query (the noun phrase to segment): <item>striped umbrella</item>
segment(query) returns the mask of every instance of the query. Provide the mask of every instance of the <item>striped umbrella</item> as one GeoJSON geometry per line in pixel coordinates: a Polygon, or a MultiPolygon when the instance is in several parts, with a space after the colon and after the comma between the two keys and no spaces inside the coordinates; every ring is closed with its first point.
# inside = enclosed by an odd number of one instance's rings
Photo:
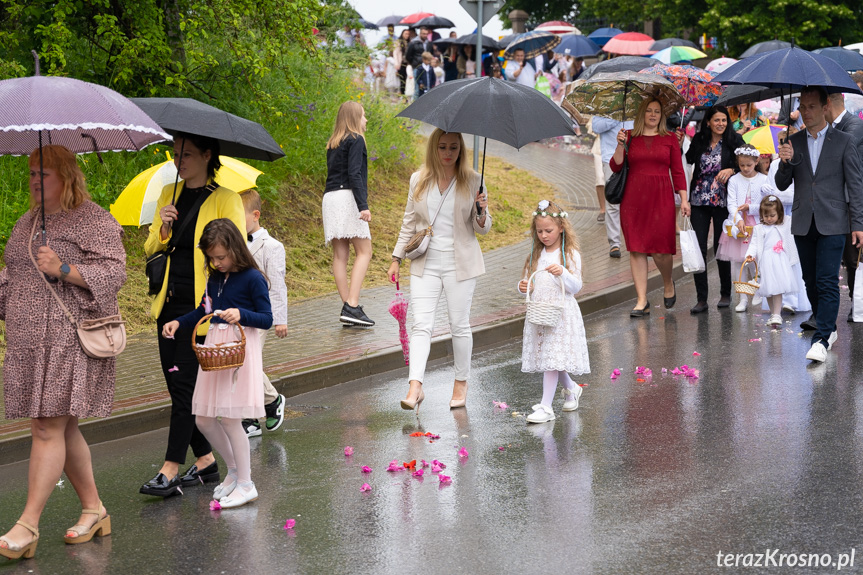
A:
{"type": "Polygon", "coordinates": [[[743,140],[757,148],[760,153],[765,154],[776,154],[779,146],[779,135],[786,130],[786,125],[777,125],[764,126],[750,131],[743,135],[743,140]]]}
{"type": "Polygon", "coordinates": [[[566,22],[557,20],[559,21],[553,21],[545,22],[537,26],[536,30],[548,31],[557,34],[564,34],[571,33],[580,34],[581,32],[574,26],[566,22]]]}
{"type": "Polygon", "coordinates": [[[635,32],[627,32],[615,36],[608,41],[603,47],[603,52],[626,55],[644,55],[652,53],[650,49],[655,40],[646,34],[635,32]]]}
{"type": "Polygon", "coordinates": [[[705,53],[697,49],[686,46],[672,46],[661,50],[650,57],[657,60],[664,64],[673,64],[682,61],[690,61],[706,57],[705,53]]]}
{"type": "Polygon", "coordinates": [[[557,35],[550,32],[535,30],[518,35],[507,47],[504,54],[505,58],[509,59],[513,59],[515,50],[522,49],[525,53],[525,58],[532,58],[544,53],[560,44],[561,38],[557,35]]]}

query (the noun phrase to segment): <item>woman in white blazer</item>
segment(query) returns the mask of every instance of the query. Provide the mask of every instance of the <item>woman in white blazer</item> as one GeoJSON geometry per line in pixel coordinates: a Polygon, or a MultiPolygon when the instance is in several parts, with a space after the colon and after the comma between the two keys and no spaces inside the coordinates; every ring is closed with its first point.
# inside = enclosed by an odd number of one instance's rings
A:
{"type": "Polygon", "coordinates": [[[472,334],[470,326],[470,308],[477,277],[485,272],[482,254],[476,235],[489,233],[493,220],[487,210],[487,199],[480,187],[480,175],[471,169],[461,133],[447,133],[437,128],[429,137],[425,161],[420,170],[412,175],[402,226],[392,256],[393,260],[387,275],[394,282],[399,280],[399,267],[409,241],[416,232],[427,228],[434,214],[440,207],[427,252],[411,262],[411,306],[414,318],[410,341],[410,385],[407,397],[400,402],[403,409],[418,409],[424,398],[422,387],[440,293],[445,292],[454,355],[455,379],[450,408],[464,407],[472,352],[472,334]]]}

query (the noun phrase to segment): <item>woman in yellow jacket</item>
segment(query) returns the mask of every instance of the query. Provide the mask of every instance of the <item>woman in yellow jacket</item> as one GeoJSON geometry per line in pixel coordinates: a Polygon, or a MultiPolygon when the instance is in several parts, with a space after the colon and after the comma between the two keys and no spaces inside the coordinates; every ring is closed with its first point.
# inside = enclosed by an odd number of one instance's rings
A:
{"type": "MultiPolygon", "coordinates": [[[[174,231],[181,234],[173,243],[176,247],[169,257],[162,288],[152,303],[151,314],[156,318],[161,365],[172,401],[170,425],[165,462],[155,477],[140,488],[142,494],[166,497],[179,493],[181,487],[219,480],[219,470],[209,443],[195,425],[195,417],[192,413],[192,400],[198,369],[198,361],[191,347],[191,334],[179,330],[172,340],[161,336],[163,325],[196,308],[200,302],[206,286],[204,254],[196,248],[204,227],[213,219],[228,218],[246,235],[245,214],[239,194],[214,184],[215,173],[220,167],[218,141],[201,136],[178,134],[174,139],[174,161],[183,180],[173,204],[174,185],[165,186],[157,204],[157,210],[144,248],[148,257],[166,249],[174,231]],[[196,458],[194,465],[180,475],[180,465],[184,464],[190,445],[196,458]],[[195,218],[180,232],[186,217],[195,218]],[[194,209],[202,193],[205,197],[198,210],[194,209]]],[[[201,344],[207,328],[203,326],[197,331],[201,344]]]]}

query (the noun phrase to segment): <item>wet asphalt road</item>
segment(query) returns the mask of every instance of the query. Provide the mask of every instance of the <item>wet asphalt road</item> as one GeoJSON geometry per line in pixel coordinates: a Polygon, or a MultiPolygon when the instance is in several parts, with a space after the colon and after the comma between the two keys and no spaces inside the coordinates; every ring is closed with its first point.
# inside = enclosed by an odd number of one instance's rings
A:
{"type": "MultiPolygon", "coordinates": [[[[406,390],[405,373],[398,372],[295,397],[290,402],[308,415],[287,421],[279,431],[252,440],[253,475],[261,495],[258,501],[238,510],[209,511],[210,487],[188,488],[184,496],[163,501],[138,495],[137,487],[154,474],[163,454],[166,430],[93,447],[96,477],[113,520],[114,535],[89,544],[65,547],[61,534],[77,517],[77,500],[68,482],[53,494],[41,524],[42,536],[35,560],[0,564],[0,573],[127,574],[164,573],[632,573],[833,573],[837,567],[717,568],[717,554],[781,553],[819,553],[826,565],[855,550],[855,563],[840,572],[859,572],[863,559],[863,456],[863,389],[858,381],[863,354],[850,341],[863,328],[840,322],[840,339],[825,365],[807,366],[808,339],[798,336],[799,317],[788,316],[782,331],[767,330],[765,316],[715,310],[698,317],[689,316],[694,286],[679,283],[679,304],[673,312],[655,306],[649,319],[630,320],[630,303],[587,318],[592,374],[576,380],[586,385],[578,412],[562,414],[560,397],[555,402],[556,422],[528,427],[513,411],[526,412],[540,398],[541,376],[520,373],[520,341],[475,354],[467,410],[448,410],[452,368],[438,363],[429,373],[419,417],[397,407],[406,390]],[[442,487],[428,468],[423,478],[384,471],[391,460],[442,460],[453,484],[442,487]],[[683,363],[701,370],[697,380],[660,373],[683,363]],[[652,369],[653,377],[642,382],[632,373],[638,365],[652,369]],[[417,430],[441,435],[437,441],[409,436],[417,430]],[[292,532],[282,529],[287,518],[297,520],[292,532]],[[492,401],[507,401],[508,410],[495,409],[492,401]],[[616,381],[608,377],[615,367],[623,372],[616,381]],[[467,459],[456,455],[461,446],[469,452],[467,459]],[[372,492],[360,493],[364,481],[372,492]]],[[[0,528],[6,529],[15,519],[25,500],[26,465],[0,466],[0,528]]],[[[661,293],[653,292],[651,302],[662,302],[661,293]]]]}

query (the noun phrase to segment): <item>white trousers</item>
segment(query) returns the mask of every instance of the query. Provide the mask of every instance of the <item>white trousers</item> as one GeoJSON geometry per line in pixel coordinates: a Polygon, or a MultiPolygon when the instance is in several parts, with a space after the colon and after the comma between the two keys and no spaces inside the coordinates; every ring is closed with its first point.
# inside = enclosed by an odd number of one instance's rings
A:
{"type": "MultiPolygon", "coordinates": [[[[606,215],[605,222],[608,242],[610,247],[620,247],[621,240],[620,239],[621,232],[620,217],[620,206],[606,202],[606,215]]],[[[612,174],[612,171],[609,163],[603,163],[602,165],[606,183],[612,174]]]]}
{"type": "Polygon", "coordinates": [[[454,252],[428,249],[422,276],[411,275],[410,294],[414,322],[411,330],[409,376],[410,380],[424,381],[424,376],[430,349],[436,311],[442,292],[445,294],[453,348],[455,375],[455,380],[468,380],[473,343],[470,323],[470,309],[476,282],[476,278],[460,281],[456,280],[454,252]]]}

